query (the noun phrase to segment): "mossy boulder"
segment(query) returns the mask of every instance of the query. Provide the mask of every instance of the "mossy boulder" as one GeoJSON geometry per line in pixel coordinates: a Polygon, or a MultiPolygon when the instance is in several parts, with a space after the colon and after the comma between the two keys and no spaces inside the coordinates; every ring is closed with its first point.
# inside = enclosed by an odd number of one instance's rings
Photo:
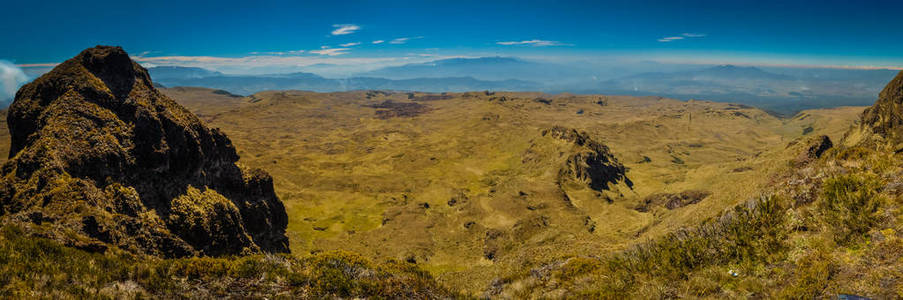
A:
{"type": "Polygon", "coordinates": [[[272,180],[266,172],[245,168],[235,164],[239,158],[229,138],[219,130],[206,127],[196,116],[156,89],[145,69],[136,63],[119,47],[100,46],[86,50],[20,89],[9,109],[8,123],[12,140],[9,160],[0,171],[0,214],[4,223],[19,223],[32,234],[48,237],[70,245],[80,244],[114,246],[134,252],[164,256],[217,255],[257,252],[288,252],[288,242],[285,232],[287,217],[284,206],[273,191],[272,180]]]}

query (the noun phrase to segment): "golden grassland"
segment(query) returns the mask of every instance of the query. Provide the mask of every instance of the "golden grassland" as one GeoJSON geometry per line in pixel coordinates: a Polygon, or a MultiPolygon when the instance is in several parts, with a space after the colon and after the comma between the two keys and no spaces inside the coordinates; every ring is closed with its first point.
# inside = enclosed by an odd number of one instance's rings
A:
{"type": "Polygon", "coordinates": [[[443,283],[469,293],[482,293],[492,280],[569,256],[590,253],[601,255],[699,223],[757,195],[772,182],[772,175],[790,169],[786,161],[798,154],[785,147],[796,138],[824,134],[838,140],[864,108],[856,107],[806,111],[786,120],[751,107],[732,104],[645,97],[546,95],[535,93],[463,93],[431,98],[421,94],[368,92],[318,93],[295,91],[263,92],[247,98],[228,97],[200,89],[165,90],[212,126],[222,128],[236,144],[244,164],[265,169],[274,176],[277,193],[286,204],[290,219],[288,231],[295,255],[341,249],[357,252],[369,257],[387,257],[415,262],[432,273],[443,283]],[[566,145],[541,135],[541,130],[559,125],[587,132],[610,148],[627,168],[633,188],[621,184],[603,193],[578,185],[557,185],[556,178],[566,145]],[[711,195],[699,203],[673,210],[658,208],[642,213],[634,209],[645,197],[657,193],[678,193],[689,190],[709,191],[711,195]],[[387,101],[426,105],[429,111],[410,117],[380,118],[374,106],[387,101]]]}
{"type": "MultiPolygon", "coordinates": [[[[273,91],[242,98],[201,88],[176,88],[163,90],[211,126],[223,129],[237,147],[243,164],[267,170],[273,176],[276,190],[290,214],[288,231],[294,256],[309,258],[336,250],[348,250],[377,261],[392,259],[415,263],[445,286],[467,294],[506,297],[604,295],[741,297],[761,294],[767,288],[793,291],[774,282],[792,277],[802,264],[812,270],[824,267],[815,255],[829,256],[853,266],[860,262],[834,250],[831,230],[803,232],[781,225],[799,221],[783,214],[797,205],[783,196],[758,198],[797,169],[787,162],[801,153],[791,142],[817,135],[827,135],[837,142],[865,107],[851,107],[804,111],[786,120],[748,106],[700,101],[680,101],[655,97],[548,95],[536,93],[471,93],[436,95],[372,92],[315,93],[298,91],[273,91]],[[620,162],[630,169],[626,174],[634,185],[619,184],[602,193],[579,183],[561,183],[557,176],[571,147],[540,132],[556,125],[584,131],[610,148],[620,162]],[[642,213],[636,209],[651,194],[703,191],[711,194],[700,202],[675,209],[656,207],[642,213]],[[424,105],[401,115],[380,113],[385,102],[424,105]],[[724,221],[715,229],[697,229],[725,214],[740,220],[766,220],[762,223],[724,221]],[[725,212],[752,199],[755,204],[745,212],[725,212]],[[793,263],[775,267],[777,260],[791,258],[793,263]],[[742,241],[776,241],[782,242],[748,245],[742,241]],[[724,275],[734,268],[744,272],[743,276],[724,275]],[[725,246],[743,252],[720,252],[725,246]],[[766,272],[791,272],[776,277],[766,272]]],[[[812,223],[805,226],[830,228],[829,223],[812,223]]]]}

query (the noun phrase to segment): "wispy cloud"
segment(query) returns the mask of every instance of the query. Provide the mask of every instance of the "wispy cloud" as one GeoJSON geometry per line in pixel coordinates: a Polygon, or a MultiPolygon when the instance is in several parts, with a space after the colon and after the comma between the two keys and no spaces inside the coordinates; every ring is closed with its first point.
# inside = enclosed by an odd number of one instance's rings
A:
{"type": "Polygon", "coordinates": [[[352,24],[334,24],[332,27],[337,28],[330,33],[333,35],[345,35],[354,33],[359,30],[360,30],[360,26],[352,24]]]}
{"type": "Polygon", "coordinates": [[[305,50],[292,50],[288,51],[279,51],[259,52],[251,52],[248,54],[255,55],[275,55],[279,56],[288,55],[299,55],[305,53],[305,50]]]}
{"type": "Polygon", "coordinates": [[[28,81],[28,78],[22,69],[11,63],[1,60],[0,61],[0,101],[6,102],[13,99],[18,88],[28,81]]]}
{"type": "Polygon", "coordinates": [[[385,42],[384,40],[376,40],[372,41],[372,44],[381,44],[385,42]]]}
{"type": "Polygon", "coordinates": [[[419,36],[415,37],[407,37],[397,38],[390,41],[388,42],[391,44],[404,44],[411,40],[415,39],[419,39],[423,38],[422,36],[419,36]]]}
{"type": "Polygon", "coordinates": [[[685,38],[682,36],[673,36],[669,37],[665,37],[657,40],[660,42],[670,42],[679,40],[683,40],[685,38]]]}
{"type": "Polygon", "coordinates": [[[682,34],[675,36],[664,37],[657,40],[659,42],[670,42],[682,40],[690,38],[702,38],[707,36],[707,34],[701,33],[682,33],[682,34]]]}
{"type": "Polygon", "coordinates": [[[30,68],[49,67],[54,67],[60,64],[58,63],[34,63],[30,64],[16,64],[17,67],[24,68],[30,68]]]}
{"type": "Polygon", "coordinates": [[[315,50],[307,51],[310,53],[329,56],[335,56],[347,54],[349,53],[350,48],[330,48],[326,47],[319,50],[315,50]]]}
{"type": "Polygon", "coordinates": [[[349,42],[351,43],[340,44],[340,46],[345,47],[349,47],[356,46],[362,44],[359,42],[349,42]]]}
{"type": "Polygon", "coordinates": [[[495,44],[502,45],[527,45],[536,47],[553,46],[564,46],[570,44],[565,44],[558,41],[541,40],[535,39],[534,40],[512,41],[500,41],[495,44]]]}

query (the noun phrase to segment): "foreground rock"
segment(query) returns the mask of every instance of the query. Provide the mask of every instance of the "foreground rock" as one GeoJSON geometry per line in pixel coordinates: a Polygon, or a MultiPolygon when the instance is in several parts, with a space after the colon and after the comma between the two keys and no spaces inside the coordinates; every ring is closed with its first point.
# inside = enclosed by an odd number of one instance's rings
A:
{"type": "Polygon", "coordinates": [[[248,169],[235,164],[239,157],[229,139],[218,130],[208,128],[194,115],[155,89],[146,70],[132,61],[121,48],[99,46],[84,51],[21,89],[10,107],[8,121],[12,139],[9,161],[3,166],[0,184],[0,214],[4,223],[21,224],[32,234],[43,236],[80,248],[101,251],[112,245],[134,252],[171,257],[195,255],[217,255],[261,252],[288,252],[288,241],[285,235],[287,216],[283,205],[274,193],[271,177],[263,171],[248,169]]]}

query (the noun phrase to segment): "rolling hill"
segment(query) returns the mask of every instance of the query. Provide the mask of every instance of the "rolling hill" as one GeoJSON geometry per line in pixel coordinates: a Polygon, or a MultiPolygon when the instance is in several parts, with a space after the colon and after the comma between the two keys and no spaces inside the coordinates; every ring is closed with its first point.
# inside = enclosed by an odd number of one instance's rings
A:
{"type": "MultiPolygon", "coordinates": [[[[202,297],[573,298],[815,298],[854,294],[886,299],[900,296],[903,246],[899,147],[903,72],[886,86],[873,106],[807,110],[785,118],[742,104],[652,97],[499,92],[424,93],[369,90],[322,93],[292,90],[263,91],[244,97],[209,88],[154,88],[144,69],[130,62],[121,50],[102,48],[88,51],[24,88],[7,116],[11,157],[4,162],[0,197],[0,256],[4,296],[202,297]],[[246,250],[206,246],[197,234],[229,239],[245,218],[254,219],[262,198],[284,203],[289,254],[258,253],[251,242],[275,236],[247,228],[246,250]],[[175,258],[145,250],[172,245],[142,238],[168,233],[188,242],[189,257],[175,258]],[[138,228],[158,228],[145,235],[119,234],[138,228]],[[190,156],[173,164],[168,156],[190,156]]],[[[766,81],[784,77],[759,69],[723,67],[694,74],[713,82],[722,74],[766,81]]],[[[280,247],[257,245],[264,252],[281,252],[280,247]]]]}

